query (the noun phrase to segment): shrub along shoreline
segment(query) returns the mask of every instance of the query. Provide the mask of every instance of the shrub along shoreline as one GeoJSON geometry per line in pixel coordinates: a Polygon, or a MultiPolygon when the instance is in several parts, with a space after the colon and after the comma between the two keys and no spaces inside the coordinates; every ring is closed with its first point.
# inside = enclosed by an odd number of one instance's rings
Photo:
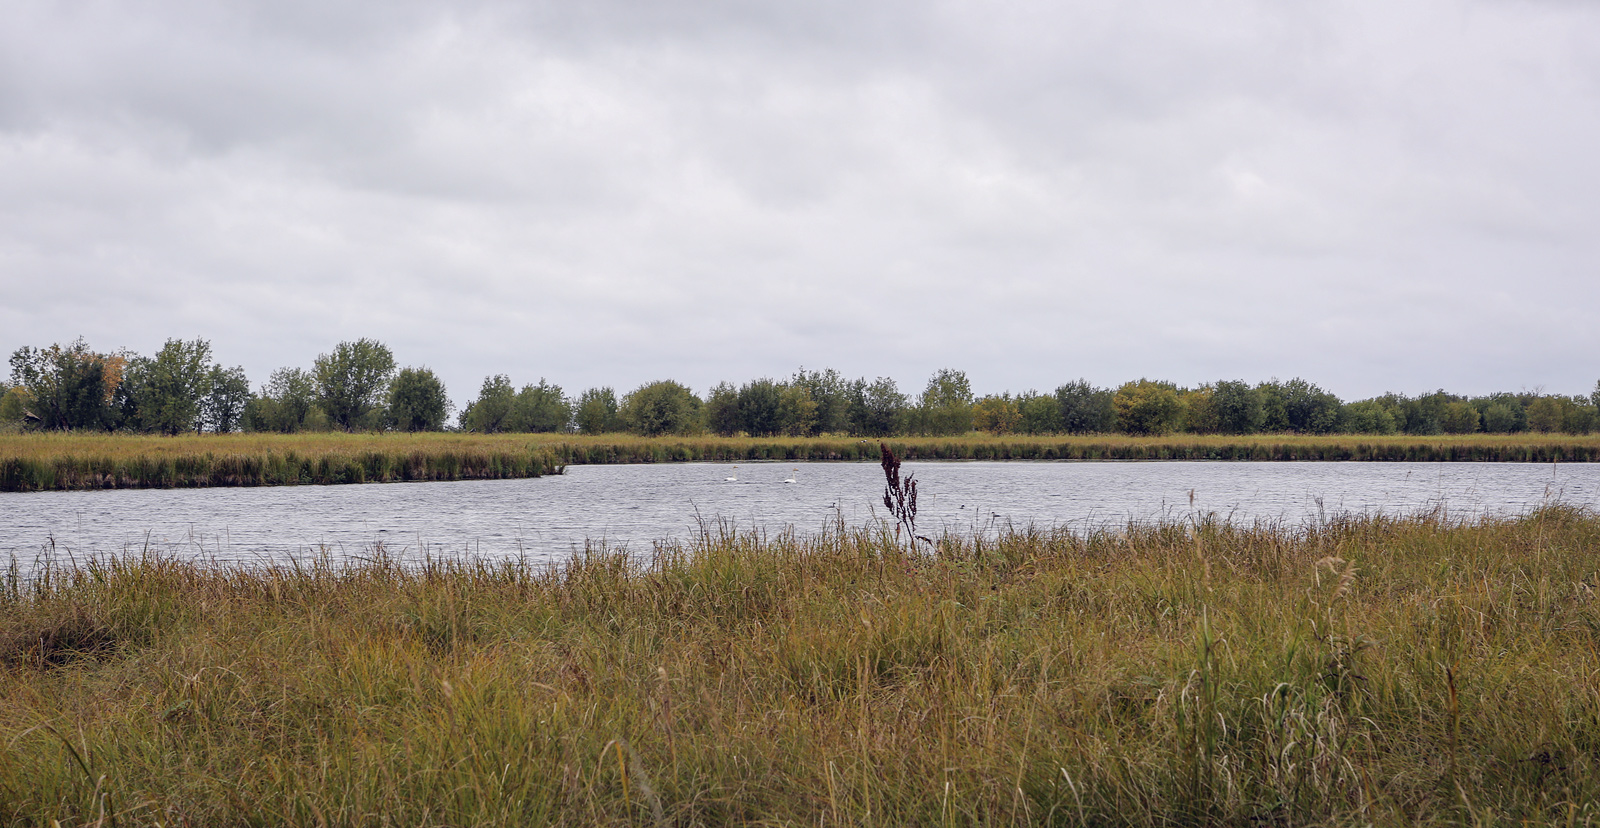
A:
{"type": "Polygon", "coordinates": [[[379,556],[263,569],[146,556],[92,561],[27,580],[0,577],[0,824],[387,825],[1600,825],[1600,607],[1596,594],[1600,515],[1554,506],[1514,519],[1343,517],[1304,526],[1236,525],[1210,520],[1089,531],[1023,529],[995,538],[950,537],[912,553],[881,529],[839,527],[814,537],[709,534],[647,560],[596,547],[555,569],[510,561],[435,561],[408,567],[379,556]]]}
{"type": "MultiPolygon", "coordinates": [[[[848,437],[778,438],[544,434],[254,434],[157,436],[66,433],[0,435],[0,491],[256,486],[524,478],[560,473],[566,465],[680,462],[816,461],[879,461],[879,440],[848,437]]],[[[1034,437],[974,434],[958,437],[886,439],[899,457],[910,460],[1133,460],[1461,462],[1600,462],[1600,436],[1544,435],[1482,435],[1435,437],[1337,435],[1325,436],[1287,435],[1134,437],[1118,435],[1034,437]]]]}

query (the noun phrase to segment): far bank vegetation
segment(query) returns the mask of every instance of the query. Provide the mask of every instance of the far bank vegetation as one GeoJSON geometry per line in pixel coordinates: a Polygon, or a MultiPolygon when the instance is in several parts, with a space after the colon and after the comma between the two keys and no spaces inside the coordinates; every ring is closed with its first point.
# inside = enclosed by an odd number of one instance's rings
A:
{"type": "Polygon", "coordinates": [[[473,399],[457,410],[438,375],[425,366],[400,367],[388,347],[371,339],[342,342],[306,367],[282,367],[253,389],[242,367],[225,368],[204,339],[170,340],[154,355],[96,351],[81,339],[65,345],[19,348],[10,355],[10,381],[0,383],[0,431],[94,431],[137,434],[463,431],[482,434],[630,434],[647,437],[696,436],[907,438],[977,434],[1039,436],[1096,434],[1153,437],[1172,435],[1354,435],[1589,434],[1600,430],[1600,382],[1588,396],[1517,390],[1470,397],[1439,390],[1415,395],[1396,393],[1347,402],[1304,378],[1251,382],[1223,379],[1191,386],[1143,378],[1112,388],[1072,379],[1048,391],[975,395],[965,372],[944,368],[928,379],[920,394],[907,393],[891,378],[849,378],[834,370],[799,370],[789,378],[717,383],[702,394],[670,378],[644,384],[624,394],[603,385],[572,394],[545,379],[519,385],[504,373],[487,376],[473,399]]]}

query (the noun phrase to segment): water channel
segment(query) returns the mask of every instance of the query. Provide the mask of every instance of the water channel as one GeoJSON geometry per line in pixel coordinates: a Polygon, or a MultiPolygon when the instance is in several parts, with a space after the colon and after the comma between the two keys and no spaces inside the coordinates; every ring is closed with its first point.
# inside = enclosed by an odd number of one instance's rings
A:
{"type": "MultiPolygon", "coordinates": [[[[377,544],[399,556],[519,556],[535,562],[560,562],[592,542],[648,553],[656,543],[689,540],[705,527],[729,526],[739,530],[816,532],[835,521],[858,527],[884,517],[882,471],[872,463],[691,464],[571,466],[564,475],[525,480],[259,488],[0,493],[0,559],[36,560],[41,554],[77,558],[153,551],[227,562],[261,562],[328,552],[334,556],[369,554],[377,544]]],[[[1520,514],[1554,501],[1600,509],[1600,464],[1228,462],[967,462],[907,462],[902,473],[915,473],[921,493],[919,526],[928,531],[968,534],[1026,526],[1079,528],[1180,519],[1209,512],[1234,521],[1299,524],[1342,513],[1408,514],[1442,508],[1451,518],[1520,514]]]]}

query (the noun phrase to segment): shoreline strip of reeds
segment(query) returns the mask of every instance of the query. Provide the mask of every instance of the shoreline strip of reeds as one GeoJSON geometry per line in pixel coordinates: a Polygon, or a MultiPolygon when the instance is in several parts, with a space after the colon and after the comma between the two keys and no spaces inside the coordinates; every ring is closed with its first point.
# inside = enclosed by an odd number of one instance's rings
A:
{"type": "MultiPolygon", "coordinates": [[[[192,435],[170,438],[141,435],[58,434],[0,435],[0,491],[282,485],[519,478],[558,472],[565,465],[687,462],[832,461],[878,461],[880,441],[843,437],[792,438],[583,436],[562,434],[333,434],[285,435],[192,435]]],[[[1326,436],[1287,435],[1148,437],[999,437],[977,434],[954,438],[895,438],[885,441],[904,460],[964,460],[1458,462],[1600,463],[1600,438],[1559,435],[1475,435],[1462,437],[1326,436]]]]}
{"type": "Polygon", "coordinates": [[[561,471],[564,465],[547,452],[412,451],[303,454],[292,450],[254,455],[201,453],[192,455],[117,457],[60,455],[49,459],[0,458],[0,491],[23,491],[155,488],[239,487],[534,478],[561,471]]]}
{"type": "MultiPolygon", "coordinates": [[[[1238,442],[1163,440],[893,438],[884,440],[903,460],[1255,461],[1280,462],[1309,461],[1338,462],[1600,462],[1600,441],[1586,440],[1528,443],[1379,440],[1303,440],[1242,439],[1238,442]]],[[[655,439],[608,442],[601,440],[578,442],[551,440],[545,443],[562,461],[571,465],[668,462],[800,461],[877,461],[880,440],[713,438],[655,439]]]]}
{"type": "Polygon", "coordinates": [[[1079,531],[1022,529],[996,538],[944,537],[913,551],[880,526],[765,538],[712,527],[694,542],[644,555],[593,547],[557,569],[499,560],[443,560],[405,567],[383,557],[266,567],[206,565],[152,555],[96,560],[28,580],[0,578],[0,825],[98,824],[315,825],[1600,825],[1600,515],[1556,505],[1513,519],[1341,517],[1300,526],[1235,525],[1210,519],[1079,531]]]}

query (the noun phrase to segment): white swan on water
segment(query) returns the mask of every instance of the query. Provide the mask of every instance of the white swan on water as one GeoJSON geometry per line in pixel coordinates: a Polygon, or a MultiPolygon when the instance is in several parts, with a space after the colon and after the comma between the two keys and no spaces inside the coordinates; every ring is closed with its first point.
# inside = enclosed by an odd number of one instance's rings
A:
{"type": "Polygon", "coordinates": [[[790,476],[781,482],[787,484],[792,484],[796,482],[795,475],[797,468],[792,470],[792,471],[790,476]]]}
{"type": "Polygon", "coordinates": [[[725,482],[737,482],[737,467],[736,464],[733,468],[733,475],[725,478],[725,482]]]}

